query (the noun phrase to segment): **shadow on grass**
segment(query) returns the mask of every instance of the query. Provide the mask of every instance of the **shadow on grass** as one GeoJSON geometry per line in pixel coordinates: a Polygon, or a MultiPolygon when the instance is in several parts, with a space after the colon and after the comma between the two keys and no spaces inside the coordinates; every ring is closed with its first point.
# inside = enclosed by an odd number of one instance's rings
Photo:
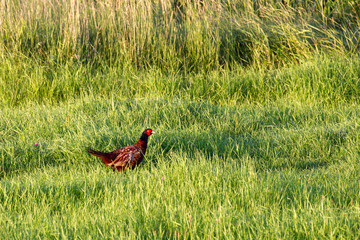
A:
{"type": "MultiPolygon", "coordinates": [[[[270,169],[274,170],[279,169],[293,168],[302,170],[307,169],[312,169],[325,167],[337,160],[342,153],[338,150],[347,144],[345,132],[317,132],[304,137],[303,133],[279,136],[275,134],[270,134],[251,136],[242,135],[235,132],[206,131],[196,133],[192,132],[162,133],[150,140],[146,158],[153,163],[156,168],[157,163],[156,156],[162,156],[167,159],[173,152],[184,153],[190,157],[197,157],[196,154],[200,152],[210,161],[216,156],[217,159],[230,159],[234,160],[243,158],[249,156],[254,162],[255,168],[260,171],[270,169]]],[[[75,164],[103,164],[96,158],[90,158],[84,148],[74,148],[73,151],[66,147],[57,146],[57,148],[41,144],[38,146],[31,146],[23,147],[19,145],[14,147],[12,152],[2,152],[0,178],[21,172],[49,166],[55,166],[66,163],[74,164],[74,159],[88,159],[84,161],[75,164]]],[[[126,145],[133,144],[134,140],[126,137],[114,137],[104,136],[97,139],[93,143],[88,145],[93,149],[103,151],[111,151],[126,145]]]]}
{"type": "Polygon", "coordinates": [[[1,153],[2,157],[0,164],[0,179],[6,176],[10,176],[15,175],[19,173],[27,171],[28,172],[38,168],[56,166],[63,164],[68,160],[69,150],[65,151],[59,147],[60,148],[55,148],[41,143],[37,146],[32,145],[30,146],[26,146],[16,145],[10,150],[1,153]]]}
{"type": "MultiPolygon", "coordinates": [[[[220,132],[204,133],[200,134],[189,133],[181,134],[166,134],[163,138],[153,143],[152,151],[158,154],[161,153],[165,158],[173,152],[185,152],[190,157],[196,157],[196,153],[201,152],[210,160],[215,156],[225,161],[230,158],[234,160],[249,156],[255,161],[255,166],[257,170],[293,168],[301,170],[319,168],[325,167],[338,159],[339,149],[346,144],[346,140],[340,140],[332,134],[320,136],[317,135],[304,138],[302,143],[301,139],[296,139],[297,135],[284,137],[268,136],[250,136],[236,135],[236,133],[226,134],[220,132]]],[[[150,160],[156,158],[150,156],[150,160]]],[[[154,162],[156,166],[156,159],[154,162]]]]}
{"type": "MultiPolygon", "coordinates": [[[[154,114],[149,117],[148,124],[152,126],[166,126],[167,130],[159,132],[150,139],[147,159],[156,163],[156,156],[168,157],[171,152],[185,153],[190,157],[196,157],[196,153],[200,152],[211,161],[214,157],[222,159],[240,159],[247,156],[251,157],[257,170],[290,168],[301,169],[310,169],[324,167],[342,158],[344,154],[341,150],[349,145],[347,140],[353,137],[354,143],[357,137],[353,127],[347,126],[338,130],[336,124],[342,120],[337,114],[320,110],[272,107],[268,109],[225,107],[204,103],[176,103],[165,109],[170,103],[166,101],[146,102],[147,108],[154,109],[154,114]],[[315,123],[312,119],[318,119],[315,123]]],[[[32,145],[24,146],[14,140],[14,146],[0,149],[0,178],[7,175],[43,167],[76,162],[84,158],[84,164],[95,163],[99,159],[91,158],[84,149],[88,147],[100,151],[112,151],[118,148],[135,143],[140,136],[140,132],[126,136],[116,133],[119,129],[109,127],[109,130],[101,132],[102,136],[91,136],[92,141],[82,142],[83,147],[76,144],[76,131],[72,131],[71,140],[51,143],[51,145],[41,144],[37,146],[32,145]]],[[[139,102],[126,102],[118,106],[127,106],[126,113],[144,112],[139,115],[144,116],[148,113],[139,102]]],[[[133,127],[145,123],[140,117],[135,115],[130,117],[134,120],[133,127]]],[[[91,135],[91,128],[83,130],[91,135]]],[[[96,124],[100,128],[103,121],[96,124]]],[[[112,125],[111,121],[104,124],[112,125]]]]}

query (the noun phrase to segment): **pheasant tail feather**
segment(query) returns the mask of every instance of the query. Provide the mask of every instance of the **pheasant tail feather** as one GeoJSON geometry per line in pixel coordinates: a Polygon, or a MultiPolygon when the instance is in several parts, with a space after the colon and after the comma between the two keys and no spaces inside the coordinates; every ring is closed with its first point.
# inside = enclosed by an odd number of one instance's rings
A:
{"type": "Polygon", "coordinates": [[[111,163],[112,161],[112,160],[109,155],[109,153],[106,153],[98,151],[93,150],[89,148],[88,147],[87,152],[97,157],[101,158],[102,161],[107,165],[111,163]]]}

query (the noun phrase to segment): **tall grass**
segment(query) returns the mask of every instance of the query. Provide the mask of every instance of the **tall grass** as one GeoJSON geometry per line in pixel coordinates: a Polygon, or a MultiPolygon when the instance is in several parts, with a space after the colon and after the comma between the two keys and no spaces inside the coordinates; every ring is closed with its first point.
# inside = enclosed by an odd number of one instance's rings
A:
{"type": "Polygon", "coordinates": [[[170,69],[187,71],[196,70],[210,70],[225,66],[230,67],[236,64],[270,67],[298,61],[309,56],[311,52],[324,50],[341,53],[357,51],[359,42],[359,23],[360,9],[358,1],[321,1],[317,0],[297,1],[240,0],[232,1],[192,1],[188,0],[136,1],[118,1],[62,0],[58,1],[38,0],[24,1],[2,0],[0,10],[0,55],[5,56],[22,54],[35,59],[40,63],[52,66],[67,62],[129,66],[139,68],[157,67],[166,70],[170,69]]]}

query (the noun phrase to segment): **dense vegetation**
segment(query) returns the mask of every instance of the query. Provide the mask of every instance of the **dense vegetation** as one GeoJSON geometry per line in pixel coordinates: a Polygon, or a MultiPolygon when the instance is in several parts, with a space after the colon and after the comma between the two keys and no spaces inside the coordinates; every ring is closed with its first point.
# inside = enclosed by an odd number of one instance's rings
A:
{"type": "MultiPolygon", "coordinates": [[[[0,49],[2,57],[18,59],[18,55],[25,56],[40,64],[54,68],[60,64],[90,64],[98,66],[117,66],[142,68],[155,67],[167,71],[200,71],[222,67],[230,67],[235,64],[246,65],[256,65],[261,68],[276,66],[291,62],[295,62],[316,52],[327,50],[335,53],[355,52],[358,46],[360,7],[358,1],[322,0],[264,0],[206,1],[197,0],[129,1],[112,1],[68,0],[56,1],[38,0],[16,1],[3,1],[0,14],[0,49]]],[[[21,62],[28,62],[21,58],[21,62]]]]}
{"type": "Polygon", "coordinates": [[[0,239],[120,239],[147,238],[275,239],[353,239],[360,233],[360,149],[359,145],[360,93],[359,27],[360,5],[357,1],[325,0],[278,0],[193,1],[171,0],[155,1],[25,0],[4,0],[0,5],[0,239]],[[86,146],[106,151],[134,143],[147,126],[157,131],[151,138],[145,161],[136,169],[125,174],[115,173],[84,151],[86,146]]]}

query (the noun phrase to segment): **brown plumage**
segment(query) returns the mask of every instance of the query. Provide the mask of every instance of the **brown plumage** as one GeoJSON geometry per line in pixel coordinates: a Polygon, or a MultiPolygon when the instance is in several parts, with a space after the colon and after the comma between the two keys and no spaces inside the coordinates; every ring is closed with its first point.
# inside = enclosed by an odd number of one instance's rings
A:
{"type": "Polygon", "coordinates": [[[123,171],[129,167],[134,168],[141,163],[143,159],[146,152],[148,139],[149,136],[156,133],[150,129],[145,129],[136,144],[128,146],[115,150],[111,152],[103,153],[105,152],[96,151],[91,149],[87,149],[88,153],[100,158],[104,163],[106,165],[119,171],[123,171]]]}

